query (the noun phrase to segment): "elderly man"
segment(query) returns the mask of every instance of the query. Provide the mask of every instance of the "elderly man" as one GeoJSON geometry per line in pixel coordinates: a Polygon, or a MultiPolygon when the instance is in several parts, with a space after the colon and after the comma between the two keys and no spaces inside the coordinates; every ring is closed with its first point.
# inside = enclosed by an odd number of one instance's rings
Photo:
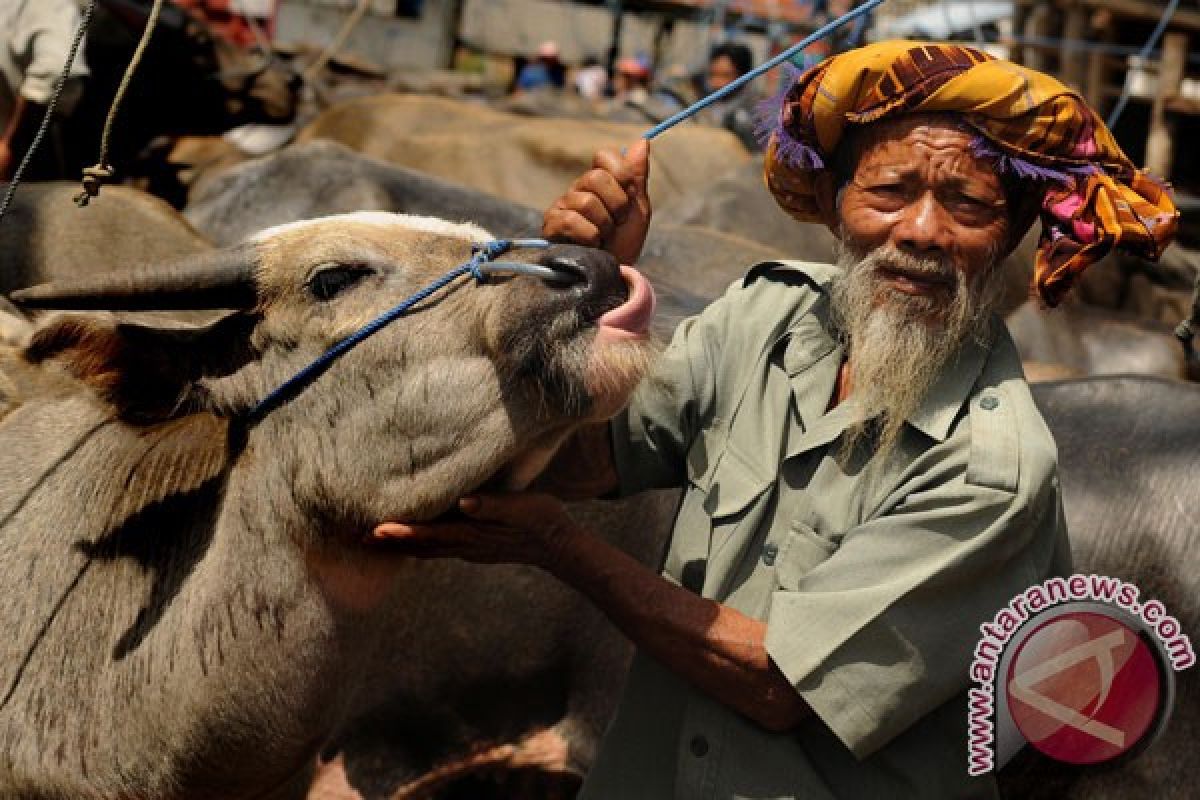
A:
{"type": "MultiPolygon", "coordinates": [[[[967,777],[965,689],[980,624],[1027,586],[1069,568],[1052,439],[1030,397],[1014,346],[992,309],[999,280],[997,266],[1039,212],[1044,226],[1035,286],[1046,303],[1055,304],[1082,269],[1116,245],[1153,257],[1176,225],[1174,209],[1160,186],[1133,168],[1091,109],[1055,80],[963,47],[894,42],[842,54],[793,79],[771,117],[766,182],[782,206],[800,219],[825,221],[842,241],[837,264],[759,264],[702,314],[682,324],[655,371],[604,435],[580,433],[549,471],[542,485],[563,496],[681,485],[685,490],[661,577],[580,528],[546,495],[470,498],[461,504],[474,523],[382,526],[376,531],[417,553],[536,563],[588,595],[639,648],[619,710],[582,792],[585,798],[822,798],[991,796],[994,779],[967,777]]],[[[641,144],[622,157],[605,152],[544,217],[547,235],[608,247],[623,260],[635,261],[649,223],[646,148],[641,144]]]]}

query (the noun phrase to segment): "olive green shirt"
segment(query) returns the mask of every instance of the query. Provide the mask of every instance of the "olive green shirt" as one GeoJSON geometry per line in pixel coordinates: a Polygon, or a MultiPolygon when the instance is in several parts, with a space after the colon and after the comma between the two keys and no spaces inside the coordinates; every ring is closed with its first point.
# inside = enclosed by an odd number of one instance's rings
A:
{"type": "Polygon", "coordinates": [[[788,262],[760,264],[703,313],[682,323],[656,369],[612,426],[614,451],[623,494],[653,487],[686,487],[662,573],[668,579],[767,623],[766,648],[773,661],[815,712],[791,733],[770,733],[688,684],[642,653],[637,654],[620,706],[581,796],[591,800],[746,798],[882,798],[994,796],[995,779],[968,777],[965,694],[979,626],[1025,587],[1070,569],[1057,477],[1055,446],[1023,378],[1019,358],[1003,324],[994,319],[987,344],[968,341],[906,424],[890,459],[864,467],[870,446],[861,447],[839,465],[840,436],[851,421],[851,403],[827,411],[844,351],[831,332],[827,286],[837,271],[830,265],[788,262]]]}

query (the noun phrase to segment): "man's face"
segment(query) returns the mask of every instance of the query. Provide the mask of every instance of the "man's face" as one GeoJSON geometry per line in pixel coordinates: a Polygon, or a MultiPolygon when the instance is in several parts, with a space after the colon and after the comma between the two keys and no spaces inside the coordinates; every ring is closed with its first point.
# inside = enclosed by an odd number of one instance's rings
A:
{"type": "MultiPolygon", "coordinates": [[[[993,166],[973,155],[971,148],[972,135],[937,117],[922,115],[885,122],[860,135],[857,164],[841,198],[840,209],[843,237],[848,247],[865,253],[884,245],[915,258],[940,261],[968,283],[977,279],[983,269],[991,266],[1009,238],[1009,215],[1004,190],[993,166]]],[[[914,296],[946,298],[951,289],[948,277],[886,268],[879,269],[879,276],[892,290],[914,296]]]]}
{"type": "Polygon", "coordinates": [[[859,134],[849,144],[857,159],[840,201],[840,246],[838,261],[844,272],[833,285],[833,309],[842,335],[848,342],[857,423],[847,441],[852,444],[865,430],[865,420],[880,416],[879,451],[891,450],[903,424],[918,407],[939,375],[950,365],[966,337],[983,333],[1002,286],[996,265],[1008,239],[1009,219],[1003,188],[993,168],[975,158],[970,149],[971,136],[934,116],[881,124],[859,134]]]}
{"type": "Polygon", "coordinates": [[[720,55],[711,61],[708,67],[707,78],[707,87],[710,92],[721,89],[739,77],[736,66],[728,56],[720,55]]]}

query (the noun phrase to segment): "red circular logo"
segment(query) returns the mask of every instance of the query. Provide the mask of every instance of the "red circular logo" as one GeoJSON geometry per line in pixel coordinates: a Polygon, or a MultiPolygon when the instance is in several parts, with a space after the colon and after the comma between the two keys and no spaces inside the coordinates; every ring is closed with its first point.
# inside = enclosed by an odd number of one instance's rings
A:
{"type": "Polygon", "coordinates": [[[1154,653],[1136,632],[1116,619],[1099,613],[1081,611],[1063,614],[1038,626],[1021,644],[1009,666],[1006,688],[1012,720],[1026,740],[1041,752],[1057,760],[1075,764],[1093,764],[1110,760],[1129,751],[1143,739],[1157,718],[1164,692],[1154,653]]]}

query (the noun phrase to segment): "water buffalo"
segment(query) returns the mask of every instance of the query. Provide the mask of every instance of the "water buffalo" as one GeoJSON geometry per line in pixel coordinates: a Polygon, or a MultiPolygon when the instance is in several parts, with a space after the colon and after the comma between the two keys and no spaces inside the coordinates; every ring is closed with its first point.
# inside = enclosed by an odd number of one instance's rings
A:
{"type": "Polygon", "coordinates": [[[430,519],[472,488],[523,486],[575,425],[613,413],[639,378],[649,357],[643,331],[651,298],[644,278],[597,251],[565,246],[511,255],[552,271],[552,283],[521,276],[458,283],[351,350],[286,402],[250,416],[258,401],[329,346],[469,256],[472,244],[491,237],[477,227],[389,214],[362,214],[274,228],[239,246],[171,266],[27,289],[14,295],[25,307],[112,308],[230,307],[240,309],[204,328],[135,325],[108,314],[63,314],[40,321],[26,346],[0,352],[0,588],[5,636],[0,649],[0,797],[280,798],[303,797],[317,752],[383,697],[410,699],[408,749],[389,752],[420,776],[466,738],[556,741],[548,750],[562,770],[586,760],[626,652],[607,646],[583,600],[535,570],[414,562],[364,539],[373,522],[388,518],[430,519]],[[604,690],[574,699],[572,675],[604,690]]]}
{"type": "MultiPolygon", "coordinates": [[[[594,121],[521,117],[446,98],[388,94],[346,101],[325,111],[299,132],[296,142],[329,139],[361,152],[540,209],[548,206],[572,180],[590,167],[596,149],[623,147],[638,139],[645,128],[633,125],[594,121]]],[[[703,190],[714,176],[749,159],[738,139],[727,131],[696,126],[683,126],[655,144],[651,158],[654,179],[649,190],[655,207],[663,208],[673,200],[703,190]]]]}
{"type": "Polygon", "coordinates": [[[85,208],[78,208],[71,199],[79,190],[78,184],[52,182],[21,185],[0,230],[0,295],[38,283],[132,267],[141,263],[171,260],[212,250],[212,245],[176,211],[157,197],[123,186],[108,187],[85,208]]]}
{"type": "MultiPolygon", "coordinates": [[[[1196,552],[1200,545],[1200,528],[1190,504],[1196,500],[1196,470],[1200,463],[1200,438],[1195,420],[1200,419],[1200,386],[1148,377],[1099,377],[1033,386],[1033,395],[1057,440],[1064,503],[1077,572],[1114,576],[1133,582],[1141,589],[1143,601],[1157,597],[1195,643],[1200,631],[1200,572],[1196,568],[1196,552]]],[[[1075,768],[1024,755],[1001,773],[1005,796],[1016,798],[1112,800],[1131,797],[1186,798],[1196,794],[1189,778],[1195,742],[1200,733],[1200,669],[1194,667],[1178,673],[1173,716],[1161,740],[1133,759],[1108,767],[1075,768]]]]}
{"type": "Polygon", "coordinates": [[[1169,326],[1111,310],[1069,301],[1059,308],[1046,310],[1030,300],[1008,316],[1006,322],[1024,361],[1063,367],[1082,376],[1133,373],[1180,379],[1188,378],[1188,367],[1183,350],[1169,326]]]}
{"type": "MultiPolygon", "coordinates": [[[[473,220],[507,236],[535,235],[541,227],[541,213],[529,207],[413,170],[370,158],[334,142],[318,140],[295,145],[207,177],[184,213],[201,232],[219,245],[235,244],[263,227],[304,218],[373,209],[473,220]]],[[[697,225],[665,222],[652,227],[638,266],[659,286],[675,293],[683,289],[698,297],[716,297],[752,263],[783,257],[781,250],[728,233],[697,225]]]]}
{"type": "MultiPolygon", "coordinates": [[[[166,4],[113,128],[109,161],[124,175],[140,151],[156,136],[216,133],[247,123],[285,123],[294,118],[299,81],[294,72],[277,59],[239,47],[214,34],[202,20],[177,6],[166,4]]],[[[133,0],[100,0],[85,44],[85,57],[91,73],[80,101],[62,127],[64,173],[41,176],[78,179],[79,171],[97,160],[101,133],[111,102],[148,19],[150,3],[133,0]]]]}

